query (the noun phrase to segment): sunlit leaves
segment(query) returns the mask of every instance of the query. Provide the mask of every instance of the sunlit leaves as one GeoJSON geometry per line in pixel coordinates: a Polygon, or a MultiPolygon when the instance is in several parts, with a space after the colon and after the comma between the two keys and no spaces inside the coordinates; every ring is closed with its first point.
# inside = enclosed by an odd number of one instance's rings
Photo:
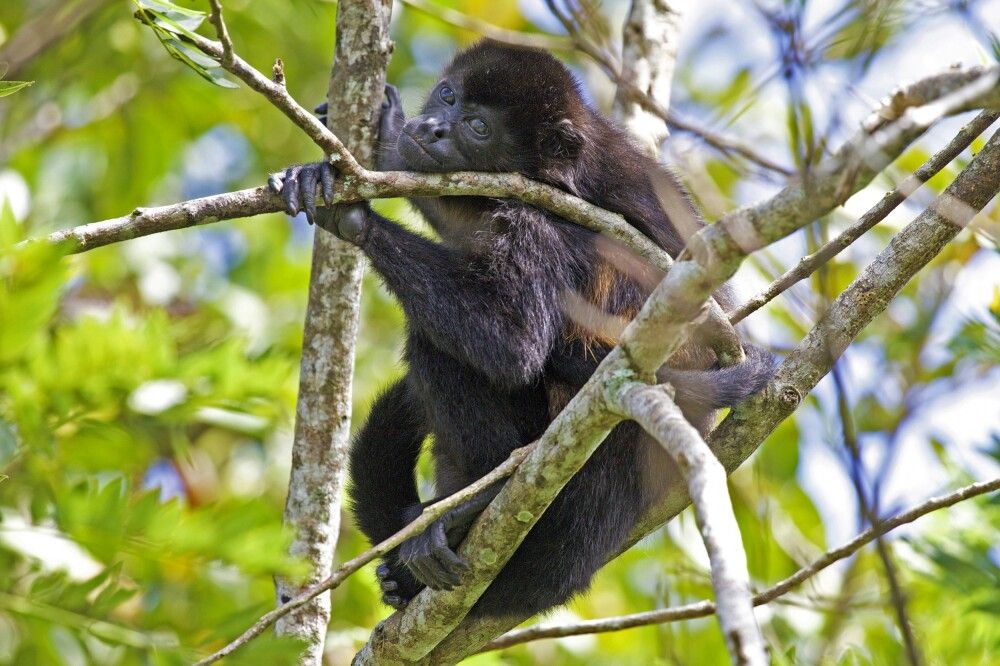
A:
{"type": "Polygon", "coordinates": [[[158,39],[171,56],[182,62],[204,79],[218,86],[228,88],[238,88],[236,84],[226,78],[218,62],[207,56],[197,49],[184,43],[184,39],[193,35],[206,18],[206,13],[181,7],[166,0],[133,0],[137,17],[151,28],[158,39]]]}

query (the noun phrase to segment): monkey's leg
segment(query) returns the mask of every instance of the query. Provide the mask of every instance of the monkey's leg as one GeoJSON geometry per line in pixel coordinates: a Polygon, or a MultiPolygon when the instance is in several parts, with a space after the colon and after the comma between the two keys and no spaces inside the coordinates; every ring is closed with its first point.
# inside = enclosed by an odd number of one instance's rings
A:
{"type": "MultiPolygon", "coordinates": [[[[422,408],[416,400],[404,378],[393,385],[374,403],[368,419],[357,435],[351,447],[349,465],[352,484],[350,491],[353,510],[358,526],[372,543],[377,543],[392,535],[408,523],[406,509],[420,502],[413,473],[427,429],[422,408]]],[[[398,550],[387,554],[377,571],[385,603],[399,609],[419,591],[420,585],[399,561],[398,550]]]]}

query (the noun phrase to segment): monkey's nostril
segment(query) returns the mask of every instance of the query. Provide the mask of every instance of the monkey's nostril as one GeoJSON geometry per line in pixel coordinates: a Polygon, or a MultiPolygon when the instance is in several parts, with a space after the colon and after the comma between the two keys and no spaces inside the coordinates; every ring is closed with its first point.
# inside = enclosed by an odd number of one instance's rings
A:
{"type": "Polygon", "coordinates": [[[436,126],[433,130],[433,135],[436,139],[440,139],[444,137],[445,131],[442,126],[436,126]]]}

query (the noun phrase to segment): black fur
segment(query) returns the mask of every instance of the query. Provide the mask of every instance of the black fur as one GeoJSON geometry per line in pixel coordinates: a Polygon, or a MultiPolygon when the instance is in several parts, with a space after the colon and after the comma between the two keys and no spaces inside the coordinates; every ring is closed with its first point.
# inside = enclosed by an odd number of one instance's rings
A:
{"type": "MultiPolygon", "coordinates": [[[[350,462],[353,508],[360,528],[376,543],[420,514],[413,468],[424,437],[432,433],[437,492],[445,497],[489,472],[516,448],[537,438],[615,343],[614,333],[587,324],[588,319],[565,305],[574,298],[601,315],[626,320],[636,313],[660,275],[588,231],[521,202],[464,197],[414,199],[443,242],[436,242],[409,231],[360,205],[324,213],[307,204],[310,219],[360,246],[406,313],[408,375],[380,397],[353,444],[350,462]]],[[[622,216],[675,257],[693,229],[679,231],[663,209],[657,183],[672,182],[657,163],[633,148],[624,133],[584,103],[572,75],[555,58],[543,52],[503,45],[486,40],[458,55],[435,87],[421,115],[406,122],[394,89],[389,89],[380,129],[379,169],[517,171],[559,187],[622,216]],[[486,126],[488,137],[473,132],[486,126]]],[[[546,610],[585,590],[594,574],[623,543],[641,515],[659,497],[672,475],[670,462],[633,422],[619,424],[552,504],[472,610],[472,616],[526,615],[546,610]]],[[[748,345],[746,364],[719,370],[712,352],[695,341],[685,345],[659,374],[675,386],[677,402],[689,420],[706,433],[716,408],[735,404],[763,387],[772,372],[771,356],[748,345]]],[[[449,589],[463,570],[453,554],[475,516],[499,490],[497,485],[389,555],[378,571],[387,602],[399,608],[424,584],[449,589]]],[[[293,190],[303,182],[314,190],[328,166],[290,168],[284,194],[293,212],[308,198],[293,190]]],[[[698,219],[683,196],[683,217],[698,219]]]]}

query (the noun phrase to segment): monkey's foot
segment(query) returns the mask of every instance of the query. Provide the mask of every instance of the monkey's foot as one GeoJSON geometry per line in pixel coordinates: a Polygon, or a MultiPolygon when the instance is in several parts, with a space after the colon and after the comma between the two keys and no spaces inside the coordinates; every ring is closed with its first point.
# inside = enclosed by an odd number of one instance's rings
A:
{"type": "Polygon", "coordinates": [[[400,547],[400,560],[410,571],[416,579],[432,589],[450,590],[461,584],[461,575],[469,570],[467,562],[454,552],[449,545],[446,533],[446,520],[438,519],[422,533],[404,542],[400,547]]]}
{"type": "Polygon", "coordinates": [[[376,574],[382,593],[382,602],[396,610],[403,610],[422,587],[404,566],[391,566],[385,562],[376,567],[376,574]]]}

